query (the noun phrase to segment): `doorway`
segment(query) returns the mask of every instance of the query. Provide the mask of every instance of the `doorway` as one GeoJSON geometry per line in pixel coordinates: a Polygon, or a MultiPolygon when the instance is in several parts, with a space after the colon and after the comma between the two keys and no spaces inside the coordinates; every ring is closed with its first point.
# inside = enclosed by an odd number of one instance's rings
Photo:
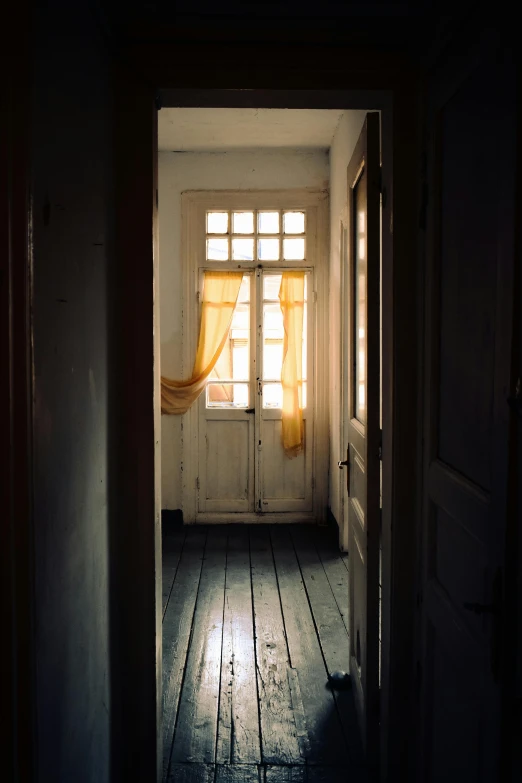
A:
{"type": "MultiPolygon", "coordinates": [[[[383,114],[383,172],[382,177],[385,184],[391,185],[392,161],[404,163],[404,173],[399,191],[406,187],[409,180],[405,172],[410,171],[411,144],[408,150],[408,155],[403,156],[393,151],[392,140],[391,94],[385,92],[375,93],[364,93],[338,92],[328,91],[328,95],[322,93],[302,95],[285,93],[285,101],[289,107],[303,107],[313,105],[326,108],[338,106],[355,106],[359,111],[370,105],[381,107],[383,114]]],[[[412,408],[410,395],[405,394],[399,397],[392,395],[393,376],[391,370],[394,357],[393,345],[391,344],[383,362],[383,420],[384,424],[383,435],[383,457],[390,453],[391,445],[391,411],[394,410],[394,421],[398,410],[407,409],[408,415],[406,421],[411,423],[411,412],[412,408]]],[[[163,96],[164,105],[179,106],[190,106],[192,101],[198,102],[191,105],[204,106],[206,102],[212,106],[214,100],[221,101],[226,105],[241,105],[241,101],[252,102],[253,95],[228,93],[214,98],[208,96],[202,99],[201,93],[192,97],[185,91],[164,91],[163,96]]],[[[391,229],[391,221],[384,220],[385,228],[383,232],[383,255],[387,260],[385,275],[391,276],[393,271],[392,257],[396,252],[397,247],[404,243],[404,258],[412,259],[406,246],[404,232],[401,227],[408,213],[406,209],[404,213],[398,212],[395,215],[393,235],[391,229]]],[[[383,476],[383,529],[391,531],[390,523],[394,505],[385,501],[392,498],[392,490],[401,479],[412,474],[406,470],[406,462],[402,461],[398,471],[383,476]]],[[[409,280],[410,267],[406,265],[399,270],[394,278],[394,286],[383,286],[383,321],[390,325],[391,311],[390,303],[393,295],[397,301],[397,292],[402,290],[397,285],[397,280],[403,275],[409,280]]],[[[139,204],[144,204],[144,196],[140,189],[133,188],[121,193],[121,208],[122,214],[127,211],[137,214],[139,204]]],[[[330,466],[335,465],[340,455],[339,448],[334,448],[331,441],[324,444],[326,457],[329,467],[329,497],[334,498],[338,485],[332,493],[332,473],[330,466]]],[[[383,573],[384,593],[386,597],[386,583],[390,576],[390,554],[391,539],[387,532],[387,538],[383,535],[383,573]]],[[[386,628],[386,614],[389,608],[383,604],[383,695],[386,695],[387,674],[386,656],[389,655],[390,647],[386,648],[386,628]]],[[[407,570],[403,569],[395,576],[395,590],[393,601],[398,600],[399,595],[408,590],[409,578],[407,570]]],[[[264,93],[260,98],[256,93],[255,100],[265,106],[278,105],[279,99],[264,93]]],[[[405,514],[401,518],[404,523],[399,532],[394,538],[394,547],[399,546],[406,532],[409,516],[405,514]]],[[[171,291],[179,290],[180,278],[168,280],[166,275],[162,273],[161,288],[165,291],[165,286],[171,285],[171,291]]],[[[381,737],[385,737],[388,724],[387,719],[388,704],[385,697],[381,702],[384,707],[381,724],[382,730],[381,737]]],[[[143,125],[133,125],[135,130],[139,128],[135,138],[136,144],[141,132],[143,142],[147,137],[147,120],[143,116],[143,125]]],[[[134,243],[126,242],[125,259],[135,258],[138,264],[134,243]]],[[[143,232],[139,234],[140,240],[140,257],[139,264],[143,264],[143,249],[147,242],[145,227],[143,225],[143,232]]],[[[330,296],[330,302],[338,296],[339,290],[337,280],[330,275],[329,290],[334,292],[334,297],[330,296]]],[[[400,112],[394,115],[393,124],[394,136],[400,124],[399,119],[404,120],[404,114],[400,112]]],[[[321,377],[319,381],[332,391],[334,387],[328,377],[321,377]]],[[[129,302],[129,316],[135,317],[136,298],[129,302]]],[[[140,595],[148,598],[142,604],[149,603],[149,591],[144,583],[140,595]]],[[[142,664],[135,666],[134,655],[129,663],[131,669],[138,671],[142,671],[142,664]]],[[[388,209],[393,206],[393,191],[389,190],[388,209]]],[[[338,432],[338,425],[334,420],[329,429],[334,433],[338,432]]],[[[126,159],[121,158],[121,168],[128,172],[126,159]]],[[[185,475],[185,466],[178,461],[178,469],[182,468],[183,478],[185,475]]],[[[399,332],[408,327],[406,322],[400,323],[399,332]]],[[[396,642],[401,647],[402,642],[399,638],[391,643],[392,650],[396,642]]],[[[325,316],[326,333],[329,339],[328,318],[325,316]]],[[[134,141],[125,148],[128,154],[134,145],[134,141]]],[[[173,212],[167,222],[175,222],[176,218],[173,212]]],[[[162,339],[170,337],[162,327],[162,339]]],[[[385,331],[386,340],[391,337],[391,330],[385,331]]],[[[407,601],[400,604],[406,613],[407,601]]],[[[171,442],[181,442],[179,438],[172,438],[171,442]]],[[[156,633],[161,633],[161,623],[157,628],[156,633]]],[[[408,369],[413,370],[414,366],[410,361],[408,369]]],[[[136,345],[142,353],[139,341],[136,341],[136,345]]],[[[156,651],[161,652],[161,646],[156,646],[156,651]]],[[[148,164],[143,159],[143,167],[146,168],[148,164]]],[[[209,166],[206,171],[211,172],[213,167],[209,166]]],[[[137,548],[132,542],[132,552],[137,548]]],[[[138,357],[134,356],[133,368],[138,357]]],[[[165,220],[162,219],[162,225],[165,230],[165,220]]],[[[142,526],[140,530],[145,532],[147,528],[142,526]]],[[[141,388],[135,390],[137,397],[141,388]]],[[[339,386],[334,392],[339,395],[339,386]]],[[[141,582],[145,582],[145,571],[141,582]]],[[[159,200],[161,210],[162,201],[161,196],[159,200]]],[[[139,321],[145,317],[144,311],[139,321]]],[[[326,432],[330,422],[326,422],[326,432]]],[[[412,501],[408,498],[408,508],[412,501]]],[[[343,172],[344,188],[346,181],[343,172]]],[[[162,307],[162,316],[166,309],[162,307]]],[[[329,349],[333,343],[329,340],[329,349]]],[[[121,99],[126,97],[122,92],[121,99]]],[[[328,502],[325,498],[325,509],[328,502]]],[[[411,486],[410,479],[406,483],[411,486]]],[[[139,485],[143,489],[143,481],[139,485]]],[[[189,155],[184,156],[188,161],[189,155]]],[[[123,250],[121,242],[119,248],[123,250]]],[[[162,456],[164,462],[165,452],[162,456]]],[[[160,439],[156,438],[155,443],[160,439]]],[[[391,462],[387,464],[391,467],[391,462]]]]}
{"type": "MultiPolygon", "coordinates": [[[[178,339],[162,333],[162,372],[175,353],[183,357],[178,373],[187,378],[204,332],[202,308],[207,305],[206,282],[215,274],[238,276],[238,294],[220,354],[197,401],[182,415],[178,452],[182,467],[181,509],[185,525],[198,524],[206,536],[210,524],[227,542],[230,533],[220,527],[231,522],[261,525],[258,535],[278,536],[262,532],[266,524],[303,523],[319,524],[318,533],[336,539],[337,558],[347,530],[336,502],[339,482],[350,496],[360,530],[352,541],[351,612],[337,613],[329,605],[336,601],[331,589],[323,596],[323,611],[339,620],[344,631],[331,640],[336,655],[355,685],[350,698],[354,715],[358,708],[363,740],[370,753],[377,748],[375,701],[378,651],[378,587],[373,533],[380,494],[379,474],[375,472],[380,404],[379,267],[380,239],[380,134],[378,113],[318,111],[332,123],[319,148],[278,148],[285,123],[294,120],[293,143],[312,139],[304,119],[319,123],[313,111],[266,111],[264,122],[273,147],[257,150],[241,147],[233,123],[238,120],[246,137],[259,125],[258,113],[228,113],[231,135],[239,149],[197,149],[194,141],[211,132],[213,145],[226,112],[191,109],[191,139],[181,136],[174,139],[181,152],[166,148],[166,123],[183,123],[183,111],[173,108],[160,117],[159,191],[161,318],[167,329],[172,322],[172,294],[164,282],[176,267],[182,295],[178,339]],[[301,366],[298,389],[305,446],[290,460],[282,439],[284,318],[280,293],[286,275],[303,276],[303,324],[298,340],[301,366]],[[350,432],[352,486],[331,470],[347,446],[338,424],[343,420],[341,405],[348,393],[346,385],[359,389],[356,402],[357,433],[350,432]],[[344,375],[346,344],[337,327],[354,308],[353,288],[357,289],[357,343],[356,379],[350,366],[344,375]],[[343,254],[329,242],[330,228],[337,223],[344,214],[351,253],[343,254]],[[179,234],[170,231],[174,213],[178,213],[179,234]],[[294,184],[297,176],[305,187],[290,189],[276,185],[294,184]],[[348,296],[338,282],[349,276],[348,296]],[[209,188],[215,182],[236,187],[209,188]],[[367,720],[365,705],[373,705],[367,720]],[[356,558],[355,547],[366,554],[356,558]],[[177,239],[180,253],[172,251],[177,239]]],[[[289,536],[292,552],[291,591],[298,592],[303,569],[296,550],[305,531],[297,527],[289,536]]],[[[163,477],[167,510],[171,479],[179,476],[177,461],[164,463],[163,477]]],[[[162,425],[165,449],[171,449],[171,419],[165,415],[162,425]]],[[[298,665],[292,675],[298,692],[306,671],[298,665]]],[[[197,666],[198,650],[187,651],[187,671],[197,666]]],[[[177,748],[176,727],[170,726],[164,741],[177,748]]],[[[163,659],[165,673],[173,670],[168,644],[163,659]]],[[[180,705],[187,696],[186,687],[180,685],[174,698],[180,705]]],[[[242,581],[255,580],[251,557],[242,581]]],[[[219,724],[221,693],[211,719],[219,724]]],[[[294,692],[291,709],[294,723],[299,698],[294,692]]],[[[203,651],[211,643],[198,627],[203,651]]],[[[325,621],[317,609],[313,620],[320,628],[325,621]]],[[[305,720],[301,730],[309,737],[311,728],[305,720]]],[[[228,549],[225,544],[224,567],[227,572],[228,549]]],[[[246,543],[250,547],[253,535],[247,530],[246,543]]],[[[264,683],[253,680],[262,695],[264,683]]],[[[211,533],[209,556],[214,557],[211,533]]],[[[258,694],[260,715],[263,696],[258,694]]],[[[270,760],[261,752],[262,763],[270,760]]],[[[193,622],[199,625],[197,610],[193,622]]]]}

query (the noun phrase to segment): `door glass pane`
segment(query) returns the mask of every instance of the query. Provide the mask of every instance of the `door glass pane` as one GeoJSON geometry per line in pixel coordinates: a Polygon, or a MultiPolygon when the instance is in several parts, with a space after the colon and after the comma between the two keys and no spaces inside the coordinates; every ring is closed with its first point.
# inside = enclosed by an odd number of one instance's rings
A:
{"type": "Polygon", "coordinates": [[[282,387],[281,383],[265,383],[263,386],[263,408],[278,409],[282,409],[282,402],[283,398],[282,387]]]}
{"type": "Polygon", "coordinates": [[[285,260],[304,260],[305,256],[305,242],[304,238],[283,238],[283,255],[285,260]]]}
{"type": "Polygon", "coordinates": [[[278,238],[260,238],[258,241],[258,259],[261,261],[270,261],[279,259],[280,247],[280,243],[278,238]]]}
{"type": "Polygon", "coordinates": [[[355,228],[353,255],[354,259],[354,278],[353,282],[354,292],[354,407],[356,417],[362,424],[366,423],[366,281],[367,269],[366,246],[366,202],[367,186],[365,170],[361,176],[354,188],[353,201],[354,214],[353,224],[355,228]]]}
{"type": "Polygon", "coordinates": [[[207,260],[215,260],[226,261],[229,257],[229,253],[228,238],[223,238],[213,237],[207,239],[207,260]]]}
{"type": "Polygon", "coordinates": [[[265,274],[263,277],[263,300],[276,302],[279,304],[278,296],[282,278],[281,274],[265,274]]]}
{"type": "Polygon", "coordinates": [[[237,234],[252,234],[254,230],[254,216],[253,212],[233,212],[233,228],[232,233],[237,234]]]}
{"type": "Polygon", "coordinates": [[[207,393],[206,404],[208,408],[222,408],[226,409],[235,408],[247,408],[249,400],[249,389],[248,384],[244,384],[236,383],[232,384],[228,383],[219,383],[209,382],[206,389],[207,393]]]}
{"type": "Polygon", "coordinates": [[[207,212],[207,233],[212,234],[228,234],[228,212],[207,212]]]}
{"type": "Polygon", "coordinates": [[[220,356],[210,376],[207,391],[207,407],[248,407],[249,401],[248,383],[225,383],[233,381],[250,381],[250,275],[244,275],[227,340],[220,356]]]}
{"type": "Polygon", "coordinates": [[[246,261],[250,261],[254,260],[254,240],[249,238],[232,238],[232,256],[233,260],[246,261]]]}
{"type": "Polygon", "coordinates": [[[275,211],[258,212],[258,233],[267,234],[274,234],[279,233],[279,212],[275,211]]]}
{"type": "Polygon", "coordinates": [[[291,212],[284,212],[283,222],[284,232],[286,234],[299,234],[304,233],[305,227],[305,217],[304,212],[291,211],[291,212]]]}

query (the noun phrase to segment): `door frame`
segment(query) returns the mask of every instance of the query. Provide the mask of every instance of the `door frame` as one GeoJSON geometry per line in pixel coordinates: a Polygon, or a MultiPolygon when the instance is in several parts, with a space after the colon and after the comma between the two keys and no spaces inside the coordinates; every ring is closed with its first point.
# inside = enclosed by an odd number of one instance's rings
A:
{"type": "MultiPolygon", "coordinates": [[[[314,517],[319,524],[324,524],[327,513],[328,487],[328,470],[320,470],[321,463],[328,459],[329,447],[328,429],[329,391],[327,366],[328,330],[328,192],[320,189],[294,188],[295,189],[185,191],[181,198],[182,223],[181,228],[181,253],[183,304],[183,319],[182,372],[186,377],[190,371],[197,346],[198,320],[198,308],[190,305],[194,300],[194,292],[197,281],[201,245],[197,233],[197,217],[202,209],[233,209],[237,207],[257,209],[262,197],[275,208],[315,208],[316,250],[313,271],[317,301],[312,301],[314,310],[314,337],[313,346],[315,353],[313,457],[312,472],[315,482],[313,497],[314,505],[310,520],[314,517]]],[[[182,504],[184,522],[194,524],[197,513],[197,499],[199,406],[195,403],[185,415],[182,436],[182,463],[183,467],[182,504]],[[196,456],[188,457],[190,451],[196,456]]],[[[270,522],[269,518],[262,518],[252,512],[250,522],[270,522]]],[[[304,516],[297,512],[288,515],[290,521],[297,521],[304,516]]],[[[219,521],[219,514],[209,513],[205,521],[219,521]]],[[[287,518],[285,513],[270,515],[282,522],[287,518]]],[[[245,269],[256,270],[257,264],[245,264],[245,269]]]]}
{"type": "MultiPolygon", "coordinates": [[[[381,719],[381,780],[411,766],[412,747],[414,580],[416,513],[415,485],[419,470],[417,435],[417,321],[409,293],[417,277],[418,174],[417,76],[407,57],[370,49],[354,49],[306,43],[301,46],[298,67],[291,47],[275,50],[263,37],[249,46],[248,55],[238,70],[236,58],[222,58],[222,42],[209,40],[169,41],[169,32],[130,28],[114,82],[116,125],[116,193],[130,186],[133,196],[117,200],[118,222],[122,227],[131,225],[144,241],[132,243],[117,234],[115,249],[124,283],[120,292],[120,327],[125,328],[125,314],[143,326],[154,323],[154,235],[156,194],[151,186],[155,179],[153,154],[154,109],[162,105],[370,109],[382,111],[383,185],[387,193],[387,214],[383,226],[383,542],[382,663],[381,719]],[[214,67],[200,71],[192,65],[211,61],[214,67]],[[393,179],[393,170],[400,170],[401,176],[393,179]]],[[[161,687],[147,685],[144,670],[161,675],[161,626],[150,624],[161,593],[161,527],[150,523],[159,510],[153,463],[158,465],[159,419],[152,409],[155,359],[153,341],[144,338],[122,356],[123,376],[135,383],[121,413],[127,430],[134,432],[125,445],[141,459],[128,459],[122,501],[131,512],[125,519],[125,546],[110,557],[119,559],[120,586],[127,584],[135,595],[136,564],[140,562],[140,601],[132,606],[132,624],[125,623],[118,638],[122,650],[128,651],[141,638],[145,658],[136,654],[121,675],[121,686],[134,690],[132,703],[121,717],[120,728],[129,728],[128,738],[140,734],[143,763],[151,779],[161,777],[161,731],[154,732],[158,744],[153,745],[149,719],[153,713],[158,730],[161,719],[161,687]],[[136,368],[139,364],[141,379],[136,384],[136,368]]]]}

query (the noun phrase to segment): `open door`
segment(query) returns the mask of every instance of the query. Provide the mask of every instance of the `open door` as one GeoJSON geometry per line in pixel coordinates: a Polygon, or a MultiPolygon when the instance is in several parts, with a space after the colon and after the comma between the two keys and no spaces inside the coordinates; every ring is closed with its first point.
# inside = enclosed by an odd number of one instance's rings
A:
{"type": "Polygon", "coordinates": [[[368,114],[348,168],[348,223],[347,254],[349,281],[349,337],[344,347],[346,364],[349,369],[348,388],[348,439],[346,460],[339,463],[347,472],[349,565],[350,577],[350,670],[363,741],[369,761],[375,764],[378,754],[379,690],[379,611],[380,443],[379,381],[380,351],[379,315],[380,227],[380,149],[379,116],[377,112],[368,114]]]}

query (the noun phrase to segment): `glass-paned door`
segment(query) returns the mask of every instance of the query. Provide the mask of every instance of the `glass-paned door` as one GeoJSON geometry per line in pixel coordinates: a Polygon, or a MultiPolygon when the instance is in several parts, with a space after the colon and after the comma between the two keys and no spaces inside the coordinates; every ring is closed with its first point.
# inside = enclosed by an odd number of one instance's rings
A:
{"type": "MultiPolygon", "coordinates": [[[[284,348],[284,327],[279,295],[283,270],[271,267],[246,270],[225,347],[208,381],[205,393],[199,399],[198,470],[198,516],[212,514],[225,515],[282,514],[296,512],[313,512],[312,448],[313,438],[313,395],[310,380],[313,376],[313,322],[308,297],[313,288],[313,275],[310,269],[305,270],[305,298],[302,346],[302,376],[300,384],[300,403],[303,411],[305,446],[303,453],[291,459],[285,454],[282,443],[282,399],[281,372],[284,348]]],[[[258,215],[259,236],[255,237],[258,256],[285,253],[303,254],[303,249],[284,249],[285,236],[283,232],[285,224],[294,232],[304,226],[304,219],[299,223],[299,213],[265,213],[258,215]],[[280,236],[261,236],[261,230],[274,231],[283,226],[280,236]],[[263,244],[276,241],[279,249],[263,244]]],[[[252,229],[247,214],[235,213],[220,225],[224,229],[231,223],[234,231],[252,229]]],[[[228,244],[227,255],[236,252],[232,243],[237,236],[233,235],[225,239],[228,244]]],[[[216,246],[211,244],[207,252],[217,256],[216,246]]],[[[251,253],[245,246],[242,251],[251,253]]]]}

